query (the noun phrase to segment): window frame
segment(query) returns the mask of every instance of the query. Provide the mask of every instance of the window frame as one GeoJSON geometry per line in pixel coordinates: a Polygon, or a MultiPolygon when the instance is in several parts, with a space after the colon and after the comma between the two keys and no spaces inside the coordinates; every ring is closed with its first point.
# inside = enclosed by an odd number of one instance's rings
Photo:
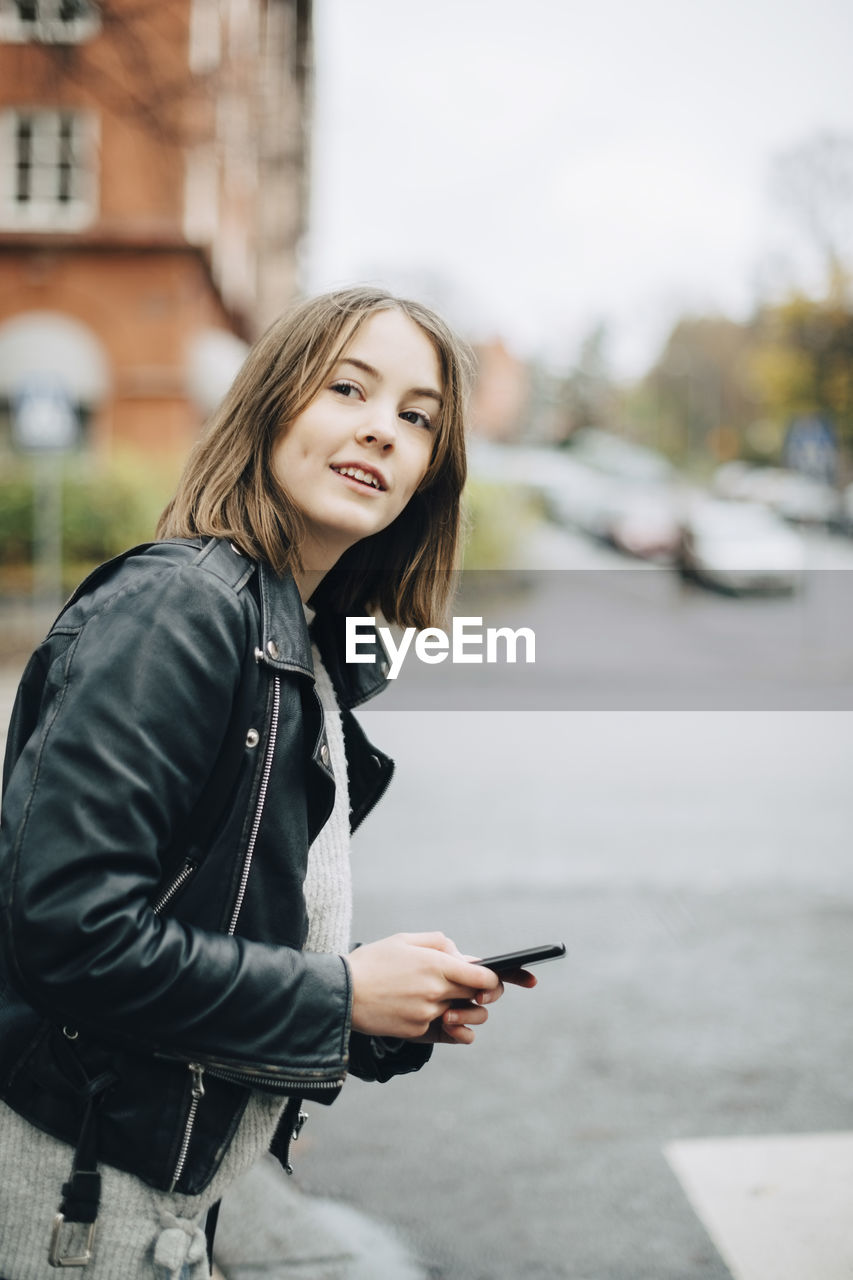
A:
{"type": "Polygon", "coordinates": [[[25,6],[18,0],[0,0],[0,41],[12,43],[76,44],[85,42],[95,37],[101,30],[101,17],[98,5],[91,0],[75,0],[81,11],[70,16],[63,16],[63,11],[67,9],[69,0],[34,0],[25,7],[32,9],[34,17],[24,17],[21,11],[25,6]]]}
{"type": "Polygon", "coordinates": [[[0,110],[0,156],[10,158],[0,168],[0,229],[7,231],[37,231],[52,232],[79,231],[91,226],[98,216],[99,184],[98,178],[99,118],[95,111],[77,108],[30,106],[7,106],[0,110]]]}

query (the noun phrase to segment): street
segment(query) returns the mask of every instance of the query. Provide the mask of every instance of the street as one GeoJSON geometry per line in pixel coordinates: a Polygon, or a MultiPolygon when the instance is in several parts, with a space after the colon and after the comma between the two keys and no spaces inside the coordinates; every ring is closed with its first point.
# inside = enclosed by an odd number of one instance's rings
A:
{"type": "MultiPolygon", "coordinates": [[[[339,1197],[400,1227],[433,1275],[462,1280],[571,1276],[571,1280],[716,1280],[729,1274],[663,1156],[672,1141],[726,1136],[825,1133],[851,1128],[849,977],[853,955],[849,775],[853,722],[847,714],[532,713],[408,714],[375,712],[362,715],[369,731],[400,760],[399,778],[357,842],[354,858],[358,938],[367,939],[400,929],[445,929],[465,951],[486,953],[539,941],[566,940],[569,959],[541,968],[537,991],[508,991],[472,1049],[440,1048],[426,1071],[383,1087],[352,1083],[328,1114],[315,1106],[298,1154],[297,1181],[307,1189],[339,1197]]],[[[835,1277],[812,1255],[808,1279],[835,1277]]]]}
{"type": "MultiPolygon", "coordinates": [[[[569,958],[540,968],[535,992],[509,990],[472,1048],[439,1048],[425,1071],[382,1087],[353,1082],[330,1111],[315,1107],[300,1144],[295,1181],[307,1191],[339,1198],[396,1227],[434,1280],[724,1280],[841,1280],[853,1265],[849,1210],[853,1186],[850,979],[853,960],[850,767],[853,719],[845,710],[792,710],[790,676],[773,662],[773,630],[803,618],[801,599],[737,601],[687,587],[565,533],[545,531],[550,546],[532,548],[533,583],[564,598],[567,577],[612,618],[612,630],[583,638],[586,681],[576,672],[577,628],[561,668],[578,710],[427,710],[390,710],[392,694],[359,713],[368,733],[398,760],[398,777],[354,843],[355,937],[364,941],[393,931],[442,928],[467,952],[485,954],[538,942],[565,940],[569,958]],[[655,597],[690,612],[694,640],[726,655],[742,696],[759,672],[765,710],[696,710],[696,680],[683,703],[662,699],[671,670],[657,645],[655,597]],[[689,1176],[707,1150],[701,1139],[752,1139],[746,1155],[736,1140],[713,1149],[716,1175],[732,1191],[733,1203],[702,1202],[703,1179],[689,1176]],[[654,690],[636,710],[623,709],[601,680],[591,695],[588,675],[608,649],[625,673],[620,692],[654,690]],[[814,1171],[805,1187],[787,1178],[782,1135],[818,1135],[807,1153],[794,1144],[796,1167],[814,1171]],[[755,1164],[764,1173],[734,1194],[755,1164]]],[[[827,681],[817,699],[814,672],[802,665],[806,707],[849,706],[850,630],[809,631],[827,681]]],[[[832,600],[845,599],[848,544],[813,536],[808,547],[813,575],[833,570],[832,600]]],[[[553,617],[534,589],[516,613],[553,617]]],[[[500,670],[488,672],[493,703],[500,670]]]]}
{"type": "MultiPolygon", "coordinates": [[[[453,616],[468,618],[475,639],[480,618],[484,627],[525,628],[535,633],[535,663],[530,663],[523,640],[517,641],[515,663],[504,661],[505,646],[498,646],[498,662],[424,664],[410,653],[382,705],[401,709],[538,710],[853,710],[853,543],[813,532],[804,537],[808,566],[800,589],[795,594],[730,596],[681,580],[670,568],[629,558],[573,532],[545,525],[520,550],[516,570],[465,570],[453,616]]],[[[472,644],[468,652],[485,656],[483,645],[472,644]]]]}
{"type": "MultiPolygon", "coordinates": [[[[425,1071],[381,1086],[352,1081],[329,1111],[316,1106],[295,1150],[292,1187],[351,1206],[396,1230],[417,1267],[382,1274],[464,1280],[840,1280],[853,1266],[849,1211],[838,1207],[853,1193],[850,974],[853,969],[853,886],[849,762],[853,755],[853,718],[848,711],[603,709],[515,710],[394,710],[391,696],[358,714],[369,735],[399,762],[392,788],[354,842],[355,938],[366,940],[401,930],[445,930],[466,953],[486,954],[540,942],[566,941],[568,959],[541,967],[536,991],[508,990],[471,1048],[438,1047],[425,1071]],[[792,1194],[787,1168],[814,1171],[792,1194]]],[[[724,632],[740,602],[708,595],[696,600],[709,625],[724,632]]],[[[610,604],[622,637],[634,634],[638,606],[631,588],[610,604]]],[[[242,1210],[237,1187],[223,1208],[223,1247],[242,1210]]],[[[307,1271],[283,1262],[264,1275],[356,1276],[346,1270],[307,1271]]],[[[14,685],[11,670],[1,684],[4,726],[14,685]]],[[[282,1211],[273,1189],[266,1207],[270,1222],[282,1211]]],[[[765,602],[783,615],[796,601],[765,602]]]]}

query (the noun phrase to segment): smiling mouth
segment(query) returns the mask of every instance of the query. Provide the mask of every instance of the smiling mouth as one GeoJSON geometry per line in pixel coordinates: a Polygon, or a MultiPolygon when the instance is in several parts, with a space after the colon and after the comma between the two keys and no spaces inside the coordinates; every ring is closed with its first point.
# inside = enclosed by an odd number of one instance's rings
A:
{"type": "Polygon", "coordinates": [[[365,485],[365,487],[383,491],[384,487],[376,475],[357,467],[341,467],[333,466],[330,468],[338,474],[356,481],[365,485]]]}

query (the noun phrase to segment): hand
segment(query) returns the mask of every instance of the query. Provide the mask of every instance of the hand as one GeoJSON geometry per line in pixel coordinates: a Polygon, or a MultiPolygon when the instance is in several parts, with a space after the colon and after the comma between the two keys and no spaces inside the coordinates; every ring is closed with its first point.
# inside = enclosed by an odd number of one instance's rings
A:
{"type": "Polygon", "coordinates": [[[431,1030],[456,1001],[464,1002],[465,1023],[444,1027],[448,1043],[470,1043],[474,1035],[469,1029],[471,1022],[485,1021],[488,1013],[482,1006],[504,990],[497,975],[463,957],[454,944],[442,933],[401,933],[358,948],[347,957],[353,985],[352,1028],[367,1034],[418,1040],[442,1033],[431,1030]]]}
{"type": "Polygon", "coordinates": [[[475,1034],[471,1027],[482,1024],[488,1019],[488,1010],[481,1006],[493,1003],[504,994],[504,982],[528,988],[537,986],[537,978],[527,970],[517,970],[505,973],[496,988],[478,993],[472,1001],[458,1001],[432,1024],[426,1036],[419,1038],[422,1043],[469,1044],[473,1042],[475,1034]]]}

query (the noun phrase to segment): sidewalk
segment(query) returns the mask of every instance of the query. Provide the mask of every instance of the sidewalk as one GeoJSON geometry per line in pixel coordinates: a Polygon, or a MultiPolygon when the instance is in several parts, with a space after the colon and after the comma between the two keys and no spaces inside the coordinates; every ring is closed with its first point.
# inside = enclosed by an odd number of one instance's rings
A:
{"type": "Polygon", "coordinates": [[[312,1280],[427,1280],[428,1272],[410,1255],[391,1229],[342,1203],[303,1194],[271,1158],[261,1162],[228,1191],[223,1201],[216,1239],[215,1260],[225,1280],[285,1280],[310,1276],[312,1280]]]}

